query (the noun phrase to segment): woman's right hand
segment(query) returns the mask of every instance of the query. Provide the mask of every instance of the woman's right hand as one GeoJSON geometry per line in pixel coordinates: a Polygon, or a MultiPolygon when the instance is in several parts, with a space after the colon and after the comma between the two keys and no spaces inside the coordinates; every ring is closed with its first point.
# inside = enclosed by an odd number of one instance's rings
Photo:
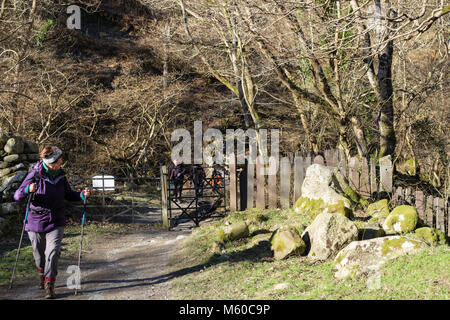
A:
{"type": "Polygon", "coordinates": [[[33,193],[36,192],[37,188],[36,183],[33,183],[29,185],[29,190],[28,188],[29,193],[33,193]]]}

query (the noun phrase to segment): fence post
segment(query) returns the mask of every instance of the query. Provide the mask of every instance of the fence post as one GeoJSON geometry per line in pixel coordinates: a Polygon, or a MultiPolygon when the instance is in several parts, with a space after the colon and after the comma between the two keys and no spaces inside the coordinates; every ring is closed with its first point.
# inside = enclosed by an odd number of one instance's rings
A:
{"type": "Polygon", "coordinates": [[[168,171],[166,166],[161,166],[160,172],[161,192],[161,205],[162,211],[161,209],[162,217],[162,223],[164,228],[169,229],[170,227],[169,219],[168,214],[168,193],[167,173],[168,171]]]}
{"type": "Polygon", "coordinates": [[[234,153],[232,153],[230,157],[229,169],[230,175],[230,212],[237,211],[237,182],[236,161],[236,157],[234,153]]]}
{"type": "Polygon", "coordinates": [[[349,169],[349,171],[348,178],[350,187],[354,190],[359,193],[360,191],[359,174],[360,164],[358,158],[354,157],[350,158],[348,165],[349,169]]]}
{"type": "Polygon", "coordinates": [[[440,230],[445,233],[444,214],[444,199],[442,198],[435,198],[434,201],[435,212],[436,220],[436,229],[440,230]]]}
{"type": "Polygon", "coordinates": [[[277,208],[278,196],[278,187],[277,183],[278,169],[277,159],[275,157],[271,156],[269,159],[269,165],[268,186],[268,207],[272,209],[273,209],[277,208]]]}
{"type": "Polygon", "coordinates": [[[391,156],[387,156],[385,157],[384,157],[379,160],[380,168],[380,186],[379,191],[382,192],[390,193],[392,192],[393,182],[393,170],[392,165],[391,156]]]}
{"type": "Polygon", "coordinates": [[[425,213],[426,211],[426,222],[429,227],[433,227],[433,198],[431,195],[427,197],[426,206],[425,213]]]}
{"type": "Polygon", "coordinates": [[[424,195],[422,191],[416,191],[415,194],[415,206],[417,209],[420,220],[425,221],[425,217],[424,202],[424,195]]]}
{"type": "Polygon", "coordinates": [[[378,191],[378,186],[376,172],[376,168],[375,159],[371,157],[369,162],[370,164],[369,168],[370,172],[370,184],[371,196],[374,196],[378,191]]]}
{"type": "Polygon", "coordinates": [[[301,189],[302,183],[304,179],[304,170],[302,164],[303,166],[303,158],[298,155],[296,155],[294,159],[294,196],[293,203],[295,204],[296,200],[301,196],[301,189]]]}
{"type": "Polygon", "coordinates": [[[251,163],[251,161],[248,161],[247,166],[247,208],[249,209],[254,208],[254,185],[255,167],[254,163],[251,163]]]}
{"type": "Polygon", "coordinates": [[[286,157],[285,157],[281,159],[280,164],[280,202],[281,208],[286,209],[290,207],[290,188],[291,166],[290,159],[286,157]]]}
{"type": "Polygon", "coordinates": [[[364,156],[361,160],[361,165],[360,186],[360,193],[362,197],[366,199],[370,198],[371,194],[370,187],[370,181],[369,168],[367,160],[364,156]]]}
{"type": "Polygon", "coordinates": [[[239,210],[244,212],[247,208],[247,196],[248,172],[248,163],[247,159],[246,159],[241,171],[240,171],[238,180],[239,188],[239,210]]]}
{"type": "Polygon", "coordinates": [[[265,174],[264,162],[263,158],[261,155],[257,157],[256,168],[256,180],[257,186],[256,203],[256,207],[260,208],[265,209],[265,174]]]}

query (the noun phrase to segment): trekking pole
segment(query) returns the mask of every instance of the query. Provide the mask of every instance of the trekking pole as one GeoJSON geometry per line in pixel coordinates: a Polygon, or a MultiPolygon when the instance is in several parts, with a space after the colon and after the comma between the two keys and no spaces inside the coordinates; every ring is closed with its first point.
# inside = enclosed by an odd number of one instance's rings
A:
{"type": "MultiPolygon", "coordinates": [[[[80,272],[80,267],[82,251],[82,244],[84,232],[84,227],[85,219],[86,207],[87,199],[85,195],[84,194],[83,207],[83,211],[81,227],[81,235],[79,251],[78,262],[78,272],[80,272]]],[[[75,294],[76,296],[78,292],[77,291],[78,287],[76,287],[75,290],[75,294]]]]}
{"type": "Polygon", "coordinates": [[[25,229],[25,227],[27,220],[28,213],[33,193],[30,193],[28,197],[26,211],[25,216],[23,222],[23,226],[20,239],[18,248],[17,252],[14,266],[11,277],[10,282],[9,289],[12,289],[12,286],[16,268],[20,252],[21,244],[22,242],[25,229]]]}

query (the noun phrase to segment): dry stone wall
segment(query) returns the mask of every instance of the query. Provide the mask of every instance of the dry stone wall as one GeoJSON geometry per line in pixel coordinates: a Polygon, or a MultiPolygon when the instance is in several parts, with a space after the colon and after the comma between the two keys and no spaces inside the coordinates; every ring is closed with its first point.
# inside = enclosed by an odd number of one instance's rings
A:
{"type": "Polygon", "coordinates": [[[2,135],[0,138],[0,195],[1,199],[0,212],[0,237],[4,233],[8,223],[8,219],[13,215],[18,215],[22,214],[25,207],[25,203],[16,202],[13,197],[15,192],[20,185],[27,174],[31,165],[39,160],[39,148],[38,144],[27,140],[19,136],[12,136],[2,135]]]}

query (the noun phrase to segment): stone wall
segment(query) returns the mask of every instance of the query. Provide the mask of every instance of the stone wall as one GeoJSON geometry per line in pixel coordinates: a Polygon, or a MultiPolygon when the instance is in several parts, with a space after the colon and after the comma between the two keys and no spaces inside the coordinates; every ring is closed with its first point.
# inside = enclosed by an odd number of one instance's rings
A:
{"type": "Polygon", "coordinates": [[[27,174],[30,166],[39,160],[39,148],[37,144],[17,136],[10,136],[2,135],[0,138],[0,198],[1,202],[0,207],[0,237],[5,233],[8,226],[8,218],[14,215],[19,215],[23,218],[25,206],[24,202],[19,203],[14,200],[14,193],[20,185],[27,174]]]}

